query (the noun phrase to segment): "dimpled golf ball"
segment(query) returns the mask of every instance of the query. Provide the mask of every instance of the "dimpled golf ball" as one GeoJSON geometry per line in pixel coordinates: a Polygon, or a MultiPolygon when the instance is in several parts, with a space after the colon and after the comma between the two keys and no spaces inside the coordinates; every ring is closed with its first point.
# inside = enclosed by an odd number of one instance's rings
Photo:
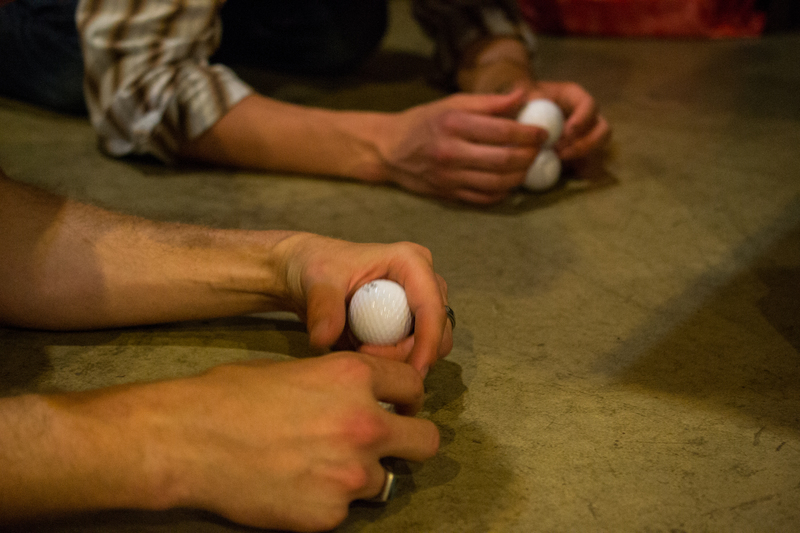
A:
{"type": "Polygon", "coordinates": [[[564,118],[562,111],[556,104],[549,100],[543,99],[535,99],[528,102],[519,114],[517,120],[522,123],[537,126],[545,129],[548,133],[548,138],[545,143],[545,147],[553,147],[563,133],[564,118]]]}
{"type": "Polygon", "coordinates": [[[528,169],[524,185],[528,189],[534,191],[543,191],[552,188],[558,180],[561,172],[561,162],[554,150],[547,148],[543,148],[539,153],[533,163],[528,169]]]}
{"type": "Polygon", "coordinates": [[[366,344],[383,345],[394,345],[409,335],[412,324],[412,316],[403,287],[392,280],[379,279],[368,283],[359,288],[352,298],[349,306],[348,317],[351,331],[362,342],[366,344]]]}

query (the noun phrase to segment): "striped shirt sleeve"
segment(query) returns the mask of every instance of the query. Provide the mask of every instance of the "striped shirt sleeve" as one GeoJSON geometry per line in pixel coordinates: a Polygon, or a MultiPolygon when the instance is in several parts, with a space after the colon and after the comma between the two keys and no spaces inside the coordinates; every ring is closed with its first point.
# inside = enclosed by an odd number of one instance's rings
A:
{"type": "Polygon", "coordinates": [[[512,37],[521,40],[528,50],[531,60],[535,57],[537,45],[534,33],[521,17],[516,0],[413,0],[413,8],[414,16],[428,35],[434,39],[436,45],[434,59],[438,66],[439,82],[451,89],[456,89],[455,79],[459,60],[470,45],[478,40],[489,37],[512,37]]]}
{"type": "Polygon", "coordinates": [[[219,44],[221,25],[218,14],[223,0],[80,0],[77,18],[85,62],[85,93],[91,121],[98,134],[101,148],[112,156],[148,154],[171,162],[183,142],[197,138],[253,90],[224,65],[209,65],[209,58],[219,44]]]}

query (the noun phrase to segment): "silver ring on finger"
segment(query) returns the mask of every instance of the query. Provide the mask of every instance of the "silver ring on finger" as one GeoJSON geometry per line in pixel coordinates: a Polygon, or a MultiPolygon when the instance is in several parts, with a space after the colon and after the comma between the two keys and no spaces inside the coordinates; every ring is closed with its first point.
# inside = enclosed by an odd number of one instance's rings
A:
{"type": "Polygon", "coordinates": [[[396,486],[396,477],[393,472],[385,468],[384,467],[385,475],[384,484],[379,494],[366,500],[367,502],[382,503],[386,503],[393,497],[396,486]]]}
{"type": "Polygon", "coordinates": [[[451,324],[453,330],[454,328],[455,330],[456,321],[455,314],[453,310],[450,306],[446,305],[445,306],[445,310],[447,317],[451,324]]]}

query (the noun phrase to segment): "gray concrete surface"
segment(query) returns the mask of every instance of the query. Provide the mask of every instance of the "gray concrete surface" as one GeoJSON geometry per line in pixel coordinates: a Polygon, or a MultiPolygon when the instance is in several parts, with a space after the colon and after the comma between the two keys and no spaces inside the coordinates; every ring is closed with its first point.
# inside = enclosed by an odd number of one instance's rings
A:
{"type": "MultiPolygon", "coordinates": [[[[543,195],[520,194],[501,206],[475,208],[416,197],[395,189],[313,178],[202,168],[168,168],[146,161],[114,161],[97,152],[93,132],[84,120],[56,115],[0,99],[0,164],[11,177],[112,208],[155,218],[241,228],[292,228],[358,241],[412,240],[432,249],[438,271],[447,279],[458,320],[453,353],[430,372],[424,413],[440,427],[443,445],[436,458],[422,464],[397,463],[402,482],[397,497],[385,507],[354,506],[341,532],[800,531],[800,68],[800,36],[789,34],[753,40],[677,42],[542,38],[539,68],[544,78],[576,80],[595,94],[616,135],[608,159],[580,171],[560,189],[543,195]]],[[[304,328],[280,317],[251,317],[97,332],[55,333],[0,329],[0,393],[81,388],[189,374],[225,361],[261,357],[286,358],[308,356],[304,328]]],[[[318,105],[396,110],[440,95],[425,82],[429,44],[408,21],[404,2],[395,2],[395,24],[381,60],[358,77],[324,83],[249,74],[272,95],[318,105]]],[[[39,531],[243,531],[214,516],[188,510],[163,513],[113,512],[27,527],[39,531]]]]}

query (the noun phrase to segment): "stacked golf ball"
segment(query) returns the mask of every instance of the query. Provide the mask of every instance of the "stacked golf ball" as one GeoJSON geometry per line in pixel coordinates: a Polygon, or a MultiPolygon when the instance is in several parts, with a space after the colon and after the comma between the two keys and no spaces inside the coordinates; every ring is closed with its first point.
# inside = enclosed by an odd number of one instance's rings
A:
{"type": "Polygon", "coordinates": [[[348,314],[348,318],[351,331],[360,341],[366,344],[381,345],[394,345],[408,336],[411,330],[413,319],[407,300],[406,294],[402,286],[392,280],[380,279],[367,283],[357,290],[350,302],[348,314]]]}
{"type": "Polygon", "coordinates": [[[562,135],[564,120],[563,113],[557,105],[547,99],[535,99],[528,102],[519,114],[517,120],[522,123],[540,127],[548,131],[548,138],[534,161],[528,170],[524,186],[532,191],[542,191],[552,188],[558,181],[561,171],[561,162],[553,147],[562,135]]]}

